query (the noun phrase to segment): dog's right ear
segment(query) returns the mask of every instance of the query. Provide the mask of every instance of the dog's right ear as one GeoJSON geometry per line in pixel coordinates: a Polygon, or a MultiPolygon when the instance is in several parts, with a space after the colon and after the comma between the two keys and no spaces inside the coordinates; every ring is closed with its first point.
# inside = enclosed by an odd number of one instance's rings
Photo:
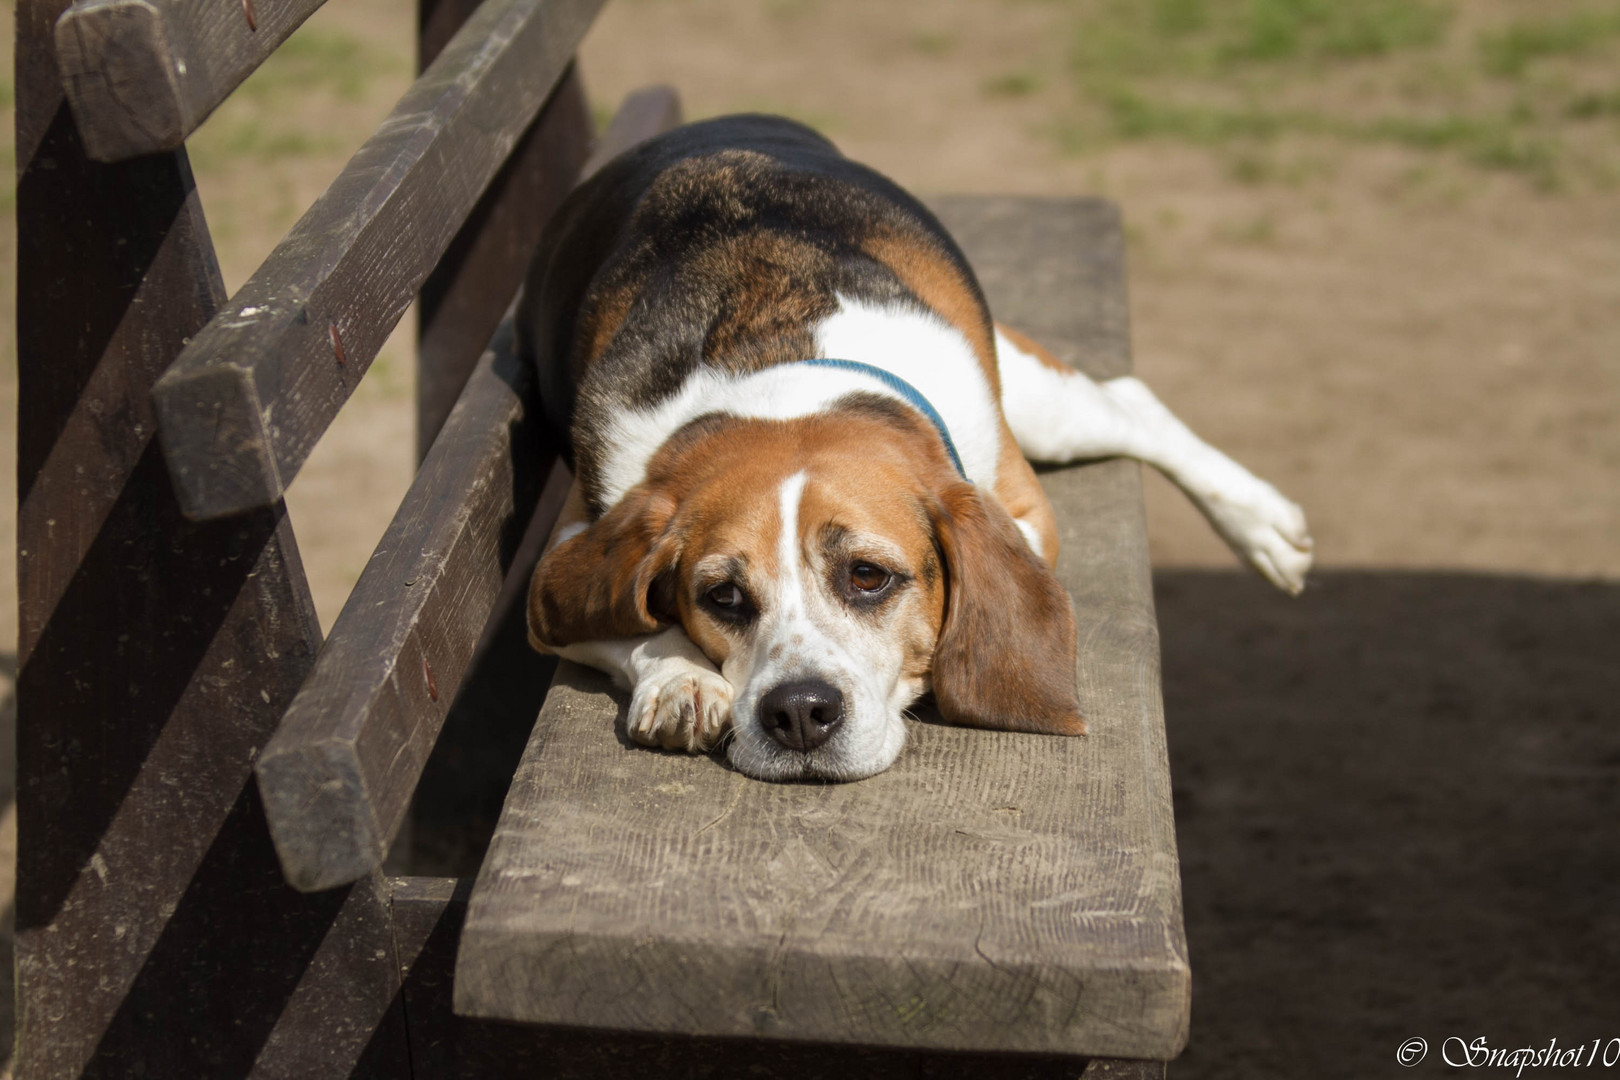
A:
{"type": "Polygon", "coordinates": [[[529,639],[537,648],[554,649],[579,642],[620,639],[651,633],[673,617],[670,578],[679,553],[677,543],[666,533],[677,503],[669,494],[646,486],[633,488],[605,515],[578,534],[556,545],[542,557],[531,580],[527,606],[529,639]]]}

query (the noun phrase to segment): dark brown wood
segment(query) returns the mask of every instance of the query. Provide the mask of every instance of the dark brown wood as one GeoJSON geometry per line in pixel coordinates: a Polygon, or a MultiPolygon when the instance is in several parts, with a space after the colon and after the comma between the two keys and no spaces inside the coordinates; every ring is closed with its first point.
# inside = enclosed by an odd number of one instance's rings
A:
{"type": "Polygon", "coordinates": [[[324,0],[276,0],[255,5],[234,0],[81,0],[66,11],[55,26],[64,89],[89,156],[107,163],[145,154],[178,149],[191,132],[299,26],[320,7],[324,0]]]}
{"type": "MultiPolygon", "coordinates": [[[[908,749],[888,773],[850,785],[777,785],[748,780],[711,759],[632,748],[619,733],[625,701],[599,674],[563,663],[518,772],[470,903],[456,966],[456,1011],[470,1016],[703,1036],[864,1043],[921,1049],[1170,1058],[1186,1040],[1189,985],[1158,678],[1158,653],[1137,465],[1115,461],[1048,473],[1042,480],[1058,511],[1063,549],[1058,572],[1077,600],[1081,700],[1092,734],[1076,740],[914,723],[908,749]]],[[[1064,307],[1123,312],[1118,215],[1095,200],[1068,205],[1000,199],[941,201],[937,207],[987,281],[992,307],[1103,374],[1119,372],[1128,357],[1122,321],[1086,328],[1079,341],[1061,339],[1026,306],[1030,291],[1064,307]],[[1075,256],[1101,237],[1093,266],[1075,256]],[[1032,277],[1029,289],[1001,260],[1032,277]]]]}
{"type": "Polygon", "coordinates": [[[1167,1062],[1162,1061],[1108,1059],[1094,1059],[1087,1064],[1081,1080],[1167,1080],[1167,1062]]]}
{"type": "MultiPolygon", "coordinates": [[[[539,548],[534,542],[519,559],[519,542],[527,526],[532,542],[542,538],[566,493],[567,475],[547,446],[532,404],[531,371],[514,356],[509,322],[490,346],[347,603],[311,676],[257,766],[283,868],[296,887],[313,891],[352,881],[378,867],[400,829],[422,770],[476,655],[491,658],[479,668],[494,694],[518,693],[536,705],[544,683],[522,690],[539,676],[525,642],[513,649],[478,643],[485,627],[503,627],[506,640],[522,627],[508,624],[539,548]]],[[[646,128],[616,122],[608,143],[621,148],[654,133],[646,128]]],[[[666,122],[667,109],[637,112],[638,122],[666,122]]]]}
{"type": "Polygon", "coordinates": [[[617,1080],[630,1076],[669,1080],[699,1080],[732,1076],[776,1080],[955,1080],[961,1076],[987,1080],[1140,1080],[1163,1076],[1163,1063],[1080,1060],[1068,1056],[943,1053],[819,1043],[815,1044],[697,1037],[510,1024],[456,1016],[451,1009],[452,968],[471,883],[441,878],[398,878],[394,880],[392,909],[403,973],[403,997],[411,1020],[411,1049],[416,1075],[446,1080],[523,1080],[540,1074],[558,1080],[617,1080]]]}
{"type": "MultiPolygon", "coordinates": [[[[474,875],[495,827],[507,789],[554,672],[554,659],[537,655],[527,643],[524,603],[528,574],[550,529],[550,518],[540,513],[531,523],[530,532],[492,614],[491,621],[417,785],[409,821],[408,858],[397,840],[391,857],[409,860],[399,864],[418,874],[474,875]]],[[[587,175],[617,153],[680,122],[679,100],[669,87],[652,87],[629,94],[580,175],[587,175]]]]}
{"type": "MultiPolygon", "coordinates": [[[[679,99],[667,85],[644,88],[629,95],[588,160],[590,121],[577,71],[570,69],[537,121],[485,195],[423,288],[419,303],[419,345],[417,399],[417,446],[419,459],[425,456],[479,354],[478,342],[485,341],[523,277],[544,224],[573,184],[630,146],[682,122],[679,99]]],[[[434,8],[435,15],[450,7],[442,3],[434,8]]],[[[431,22],[436,27],[445,17],[440,15],[431,22]]]]}
{"type": "Polygon", "coordinates": [[[275,503],[353,388],[486,187],[550,94],[602,0],[490,0],[472,17],[263,265],[185,350],[155,388],[164,453],[187,516],[201,521],[275,503]]]}
{"type": "Polygon", "coordinates": [[[533,381],[530,369],[515,356],[509,321],[484,356],[337,621],[315,668],[257,763],[257,775],[287,880],[302,890],[321,890],[354,880],[379,866],[405,815],[413,789],[480,637],[554,455],[543,448],[538,418],[530,409],[533,381]]]}
{"type": "Polygon", "coordinates": [[[522,281],[546,221],[575,184],[592,143],[593,127],[577,68],[571,65],[530,129],[523,135],[505,166],[497,174],[423,286],[418,303],[417,457],[424,459],[481,353],[522,281]]]}
{"type": "Polygon", "coordinates": [[[418,0],[417,71],[425,71],[465,22],[478,7],[481,0],[418,0]]]}
{"type": "Polygon", "coordinates": [[[19,1076],[348,1075],[358,1069],[398,1077],[407,1066],[382,896],[374,880],[313,898],[298,894],[282,881],[250,774],[252,762],[313,662],[320,632],[285,513],[279,503],[232,520],[199,525],[183,519],[156,443],[150,386],[222,301],[223,290],[184,152],[156,154],[109,166],[88,160],[61,92],[51,33],[63,5],[55,0],[25,0],[17,6],[19,477],[18,869],[16,911],[19,1076]]]}

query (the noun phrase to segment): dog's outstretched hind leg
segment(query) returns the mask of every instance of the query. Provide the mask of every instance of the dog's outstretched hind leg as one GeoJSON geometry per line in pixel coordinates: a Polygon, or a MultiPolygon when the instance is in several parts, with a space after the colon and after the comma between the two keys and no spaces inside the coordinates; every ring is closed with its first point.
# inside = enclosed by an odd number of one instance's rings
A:
{"type": "Polygon", "coordinates": [[[1027,338],[998,324],[996,338],[1004,414],[1021,450],[1034,461],[1061,462],[1116,456],[1134,457],[1159,469],[1188,495],[1237,554],[1279,588],[1297,595],[1312,563],[1312,544],[1302,510],[1271,486],[1199,438],[1173,415],[1140,380],[1129,376],[1098,382],[1062,364],[1027,338]]]}

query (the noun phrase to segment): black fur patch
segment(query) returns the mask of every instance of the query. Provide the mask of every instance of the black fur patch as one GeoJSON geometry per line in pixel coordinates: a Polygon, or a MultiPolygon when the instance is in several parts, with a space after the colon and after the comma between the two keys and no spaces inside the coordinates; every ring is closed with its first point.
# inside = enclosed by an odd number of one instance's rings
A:
{"type": "MultiPolygon", "coordinates": [[[[549,226],[528,282],[518,323],[521,345],[537,366],[545,414],[553,429],[571,431],[571,461],[592,512],[600,515],[599,482],[606,419],[627,407],[648,407],[673,394],[700,363],[739,373],[814,356],[813,326],[836,310],[838,293],[876,304],[921,303],[889,268],[862,250],[863,241],[877,234],[902,237],[955,265],[983,308],[982,294],[960,250],[929,211],[890,180],[841,156],[831,143],[805,126],[780,118],[745,114],[689,125],[649,141],[616,159],[570,196],[549,226]]],[[[873,412],[904,407],[872,395],[855,406],[873,412]]]]}

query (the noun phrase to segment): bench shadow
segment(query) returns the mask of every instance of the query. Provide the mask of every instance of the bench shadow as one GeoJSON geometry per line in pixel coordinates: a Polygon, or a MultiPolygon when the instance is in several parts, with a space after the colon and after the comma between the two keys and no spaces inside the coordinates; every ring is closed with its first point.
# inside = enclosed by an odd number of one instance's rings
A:
{"type": "MultiPolygon", "coordinates": [[[[1191,1042],[1171,1071],[1177,1078],[1361,1077],[1399,1071],[1394,1051],[1411,1036],[1424,1037],[1437,1058],[1444,1038],[1485,1036],[1494,1047],[1587,1045],[1611,1037],[1614,1003],[1620,1000],[1620,829],[1620,584],[1457,573],[1326,572],[1298,599],[1285,598],[1245,572],[1170,570],[1155,574],[1171,764],[1194,992],[1191,1042]]],[[[475,841],[459,851],[453,873],[474,873],[506,785],[483,790],[475,841]]],[[[517,723],[498,738],[508,770],[521,752],[528,725],[517,723]]]]}
{"type": "Polygon", "coordinates": [[[1289,600],[1240,573],[1162,571],[1156,575],[1170,753],[1194,989],[1191,1044],[1172,1070],[1176,1077],[1362,1077],[1404,1072],[1394,1061],[1397,1046],[1418,1035],[1438,1058],[1445,1038],[1485,1036],[1492,1047],[1573,1047],[1612,1037],[1620,977],[1620,585],[1445,573],[1331,572],[1318,575],[1302,598],[1289,600]]]}

